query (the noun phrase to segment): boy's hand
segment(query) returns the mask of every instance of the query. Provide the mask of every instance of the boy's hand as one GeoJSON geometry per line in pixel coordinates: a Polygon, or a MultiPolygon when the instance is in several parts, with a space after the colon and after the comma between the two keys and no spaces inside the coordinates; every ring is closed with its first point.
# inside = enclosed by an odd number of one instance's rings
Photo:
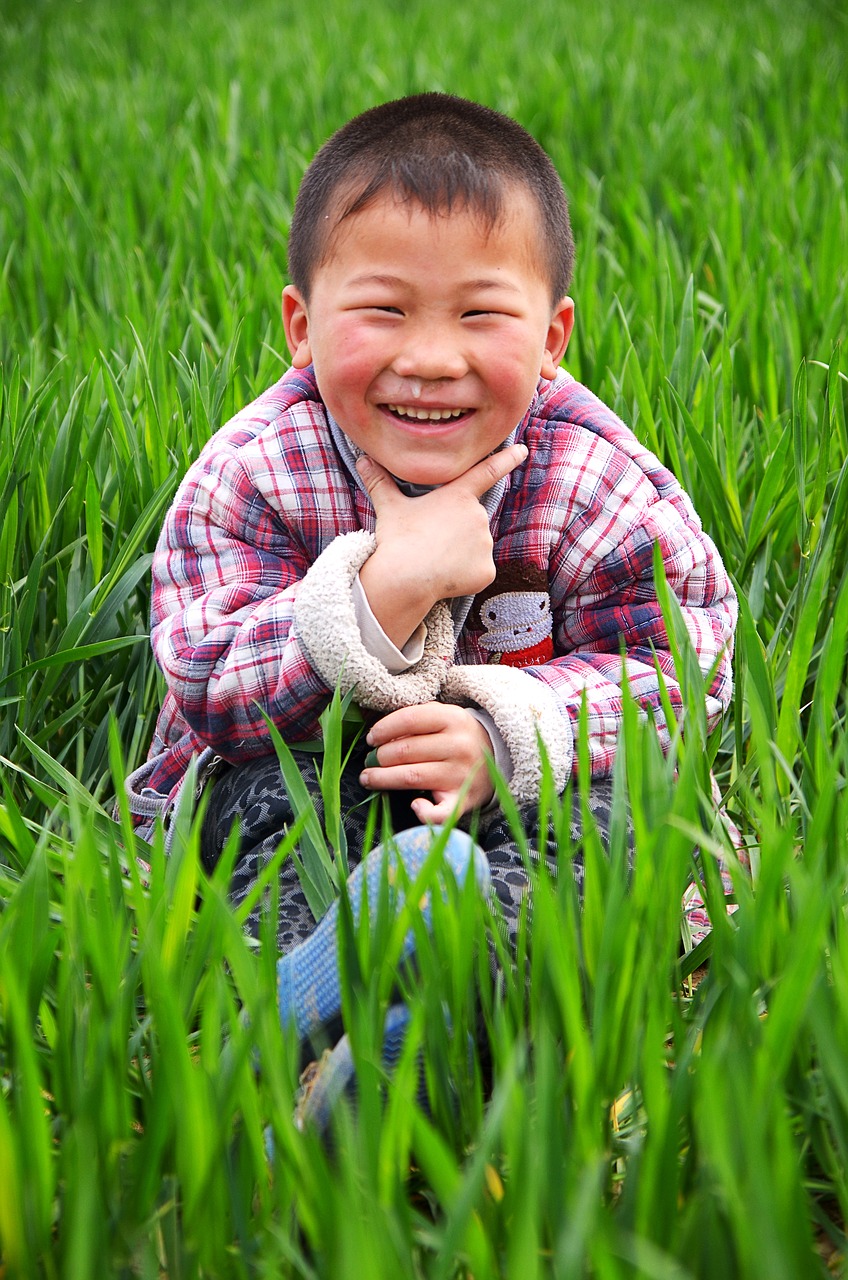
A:
{"type": "Polygon", "coordinates": [[[369,758],[377,757],[377,764],[367,767],[359,777],[363,786],[369,789],[427,791],[433,794],[433,803],[422,795],[412,801],[412,808],[421,823],[443,823],[453,811],[464,784],[471,779],[460,812],[464,813],[487,804],[494,793],[484,758],[492,753],[491,741],[485,729],[467,709],[455,705],[432,702],[391,712],[373,725],[367,736],[367,743],[374,748],[369,758]]]}
{"type": "Polygon", "coordinates": [[[435,603],[440,600],[476,594],[494,580],[493,544],[487,514],[479,499],[527,457],[525,445],[513,445],[481,460],[462,475],[422,496],[409,498],[400,491],[388,471],[372,459],[363,456],[356,464],[376,512],[376,550],[360,570],[360,579],[373,614],[394,644],[401,649],[435,603]]]}

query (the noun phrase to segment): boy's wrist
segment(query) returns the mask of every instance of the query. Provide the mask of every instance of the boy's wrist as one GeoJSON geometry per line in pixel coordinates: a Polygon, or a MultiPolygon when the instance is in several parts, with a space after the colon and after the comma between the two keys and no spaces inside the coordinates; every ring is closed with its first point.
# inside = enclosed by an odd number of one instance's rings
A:
{"type": "Polygon", "coordinates": [[[426,585],[419,577],[410,576],[406,567],[399,565],[389,566],[385,558],[381,558],[379,546],[360,569],[359,580],[373,615],[386,635],[399,650],[403,649],[439,598],[426,591],[426,585]]]}
{"type": "Polygon", "coordinates": [[[355,614],[363,643],[367,651],[380,660],[391,674],[398,674],[407,670],[418,662],[423,655],[427,632],[426,625],[422,622],[416,629],[405,646],[399,648],[391,641],[374,615],[358,574],[353,583],[352,591],[355,614]]]}

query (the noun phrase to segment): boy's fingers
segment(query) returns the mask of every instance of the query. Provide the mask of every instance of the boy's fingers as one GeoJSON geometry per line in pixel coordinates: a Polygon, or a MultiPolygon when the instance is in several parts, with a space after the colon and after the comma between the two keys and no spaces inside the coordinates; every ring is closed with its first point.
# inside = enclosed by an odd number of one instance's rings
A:
{"type": "Polygon", "coordinates": [[[361,455],[356,462],[356,467],[370,498],[376,514],[390,502],[393,497],[400,496],[400,492],[391,475],[382,465],[366,455],[361,455]]]}
{"type": "Polygon", "coordinates": [[[393,739],[372,748],[367,755],[363,764],[364,769],[376,768],[393,769],[424,764],[442,764],[452,758],[452,741],[443,734],[418,734],[409,737],[393,739]]]}
{"type": "Polygon", "coordinates": [[[359,778],[360,784],[368,790],[425,792],[447,784],[449,779],[445,776],[444,761],[407,761],[401,764],[369,766],[363,768],[359,778]]]}
{"type": "Polygon", "coordinates": [[[450,483],[471,491],[476,497],[480,498],[499,481],[509,474],[527,458],[528,450],[524,444],[516,444],[488,456],[477,463],[462,475],[450,483]]]}
{"type": "Polygon", "coordinates": [[[402,737],[434,734],[442,731],[451,722],[451,712],[455,717],[456,709],[447,704],[433,702],[418,704],[387,713],[378,720],[370,727],[367,737],[368,745],[378,746],[402,737]]]}
{"type": "Polygon", "coordinates": [[[425,797],[419,797],[412,801],[410,806],[421,824],[435,825],[444,823],[451,817],[457,804],[459,793],[454,791],[449,793],[440,793],[439,803],[433,803],[425,797]]]}

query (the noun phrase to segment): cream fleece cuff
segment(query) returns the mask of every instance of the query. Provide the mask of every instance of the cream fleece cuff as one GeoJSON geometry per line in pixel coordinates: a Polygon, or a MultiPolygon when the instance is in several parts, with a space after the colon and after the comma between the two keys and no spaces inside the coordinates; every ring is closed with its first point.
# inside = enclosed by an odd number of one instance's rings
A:
{"type": "Polygon", "coordinates": [[[422,657],[405,671],[395,674],[365,648],[356,616],[352,587],[361,567],[376,548],[375,535],[361,530],[336,537],[317,558],[298,586],[294,608],[294,628],[319,675],[331,689],[338,685],[344,695],[355,687],[357,704],[381,713],[438,699],[454,649],[454,635],[450,609],[443,603],[437,603],[424,620],[426,635],[422,657]]]}
{"type": "Polygon", "coordinates": [[[538,797],[542,774],[539,740],[543,743],[552,770],[557,792],[563,791],[570,775],[573,753],[573,738],[570,723],[560,710],[557,700],[547,685],[519,669],[496,665],[458,665],[450,669],[442,690],[442,700],[463,705],[476,705],[488,712],[504,742],[514,765],[509,788],[519,803],[531,803],[538,797]]]}

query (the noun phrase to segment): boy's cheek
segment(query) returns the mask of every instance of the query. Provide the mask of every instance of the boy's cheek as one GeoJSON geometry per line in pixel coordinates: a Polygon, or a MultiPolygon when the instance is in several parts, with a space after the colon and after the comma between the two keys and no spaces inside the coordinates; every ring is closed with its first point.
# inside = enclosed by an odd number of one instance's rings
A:
{"type": "Polygon", "coordinates": [[[339,397],[364,394],[382,370],[381,353],[354,331],[342,329],[334,338],[331,344],[324,343],[319,348],[313,348],[316,374],[326,385],[329,394],[339,397]]]}

